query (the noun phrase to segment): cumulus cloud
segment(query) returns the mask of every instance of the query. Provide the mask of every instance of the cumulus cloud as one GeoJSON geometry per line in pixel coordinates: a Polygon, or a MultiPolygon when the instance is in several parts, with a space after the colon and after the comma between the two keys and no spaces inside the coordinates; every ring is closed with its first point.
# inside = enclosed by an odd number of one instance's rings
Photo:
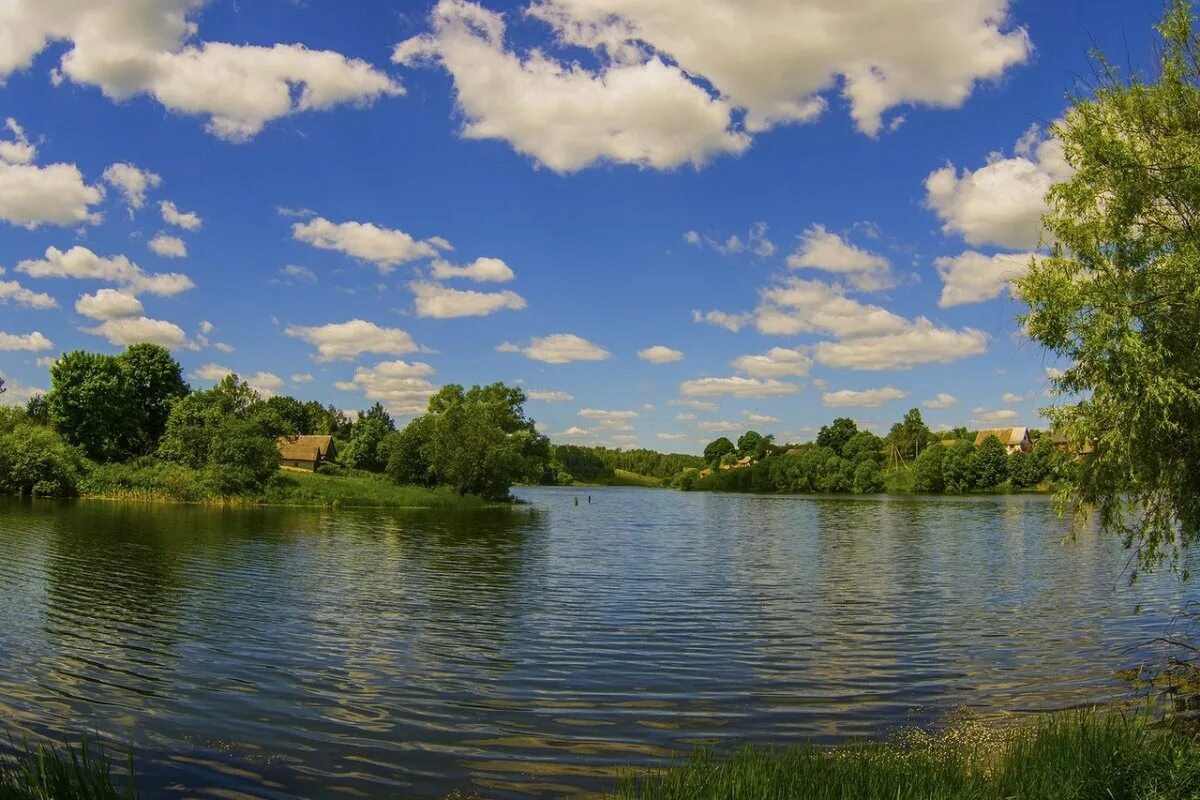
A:
{"type": "Polygon", "coordinates": [[[525,393],[528,399],[534,401],[550,403],[571,401],[575,398],[567,392],[563,391],[531,390],[525,393]]]}
{"type": "Polygon", "coordinates": [[[499,138],[557,171],[570,171],[602,159],[666,168],[745,150],[752,135],[777,125],[811,122],[829,106],[827,95],[839,89],[859,130],[873,136],[880,132],[887,112],[902,104],[959,108],[981,80],[993,79],[1026,60],[1032,48],[1025,30],[1007,26],[1007,0],[905,0],[881,4],[863,0],[765,0],[749,6],[742,0],[716,0],[700,4],[674,0],[534,0],[525,12],[551,26],[559,44],[589,50],[597,66],[560,62],[539,48],[522,55],[506,46],[504,18],[468,0],[441,0],[432,12],[431,32],[398,45],[393,59],[400,63],[438,62],[451,74],[469,138],[499,138]]]}
{"type": "MultiPolygon", "coordinates": [[[[669,401],[669,405],[673,406],[690,408],[698,411],[711,413],[717,411],[717,406],[714,402],[692,399],[674,399],[669,401]]],[[[683,419],[682,415],[676,418],[683,419]]],[[[693,414],[688,418],[694,418],[693,414]]]]}
{"type": "Polygon", "coordinates": [[[285,335],[309,342],[317,348],[316,361],[323,362],[342,360],[351,360],[364,353],[391,355],[402,355],[417,351],[418,347],[410,335],[401,329],[384,328],[365,320],[356,319],[345,322],[309,327],[292,325],[285,328],[285,335]]]}
{"type": "Polygon", "coordinates": [[[679,434],[663,433],[661,432],[656,434],[656,438],[665,441],[684,441],[690,437],[686,434],[679,434]]]}
{"type": "Polygon", "coordinates": [[[592,421],[609,431],[627,431],[632,430],[632,420],[639,418],[639,412],[631,410],[608,410],[585,408],[578,412],[579,416],[592,421]]]}
{"type": "Polygon", "coordinates": [[[775,347],[763,354],[742,356],[732,361],[731,366],[754,377],[765,378],[798,377],[808,376],[813,361],[805,348],[791,348],[775,347]]]}
{"type": "Polygon", "coordinates": [[[46,390],[36,387],[27,385],[8,377],[0,370],[0,379],[4,379],[5,392],[0,395],[0,406],[22,407],[34,396],[46,394],[46,390]]]}
{"type": "Polygon", "coordinates": [[[708,432],[730,432],[742,430],[744,426],[740,423],[727,421],[706,421],[696,424],[698,429],[708,432]]]}
{"type": "Polygon", "coordinates": [[[1007,392],[1002,395],[1002,402],[1006,404],[1017,404],[1032,399],[1032,395],[1021,395],[1011,392],[1007,392]]]}
{"type": "Polygon", "coordinates": [[[960,330],[938,327],[924,317],[920,317],[899,332],[881,336],[871,336],[815,344],[814,349],[815,360],[825,365],[860,370],[907,369],[920,364],[949,363],[986,352],[988,337],[984,332],[969,328],[960,330]]]}
{"type": "Polygon", "coordinates": [[[683,352],[661,345],[656,345],[640,350],[638,353],[639,358],[648,362],[655,364],[662,364],[680,361],[684,356],[683,352]]]}
{"type": "Polygon", "coordinates": [[[427,410],[429,398],[438,391],[438,387],[426,379],[435,372],[430,365],[419,362],[391,361],[381,363],[369,368],[359,367],[351,381],[337,383],[336,388],[349,391],[357,389],[363,391],[368,400],[381,402],[394,416],[409,416],[423,413],[427,410]]]}
{"type": "Polygon", "coordinates": [[[748,252],[763,258],[772,256],[776,251],[776,246],[768,236],[768,227],[766,222],[756,222],[751,227],[744,240],[737,235],[731,235],[723,241],[718,240],[694,230],[685,232],[684,237],[685,242],[696,247],[708,247],[724,255],[748,252]]]}
{"type": "Polygon", "coordinates": [[[290,375],[290,382],[297,385],[311,383],[314,379],[313,375],[306,373],[298,373],[290,375]]]}
{"type": "Polygon", "coordinates": [[[748,422],[758,424],[774,424],[780,421],[778,418],[756,412],[747,411],[743,411],[743,413],[748,422]]]}
{"type": "Polygon", "coordinates": [[[53,247],[47,249],[43,259],[22,261],[15,267],[18,271],[36,278],[66,278],[94,280],[115,283],[133,291],[166,296],[172,296],[194,288],[194,284],[187,276],[175,273],[152,274],[144,272],[139,266],[124,256],[105,258],[82,246],[76,246],[65,252],[53,247]]]}
{"type": "Polygon", "coordinates": [[[203,222],[200,216],[193,212],[181,212],[173,202],[163,200],[160,204],[160,210],[162,218],[166,223],[183,229],[190,232],[198,231],[202,226],[203,222]]]}
{"type": "Polygon", "coordinates": [[[502,283],[511,281],[516,277],[513,271],[502,259],[483,257],[463,266],[457,266],[440,258],[433,262],[431,273],[433,278],[440,280],[445,280],[461,278],[477,282],[491,282],[502,283]]]}
{"type": "Polygon", "coordinates": [[[611,63],[594,72],[578,63],[563,63],[537,49],[523,57],[505,46],[506,27],[502,15],[467,0],[440,0],[431,13],[432,32],[398,44],[392,60],[402,65],[441,64],[453,77],[458,106],[464,119],[462,135],[470,139],[500,139],[558,173],[574,172],[601,160],[667,169],[687,164],[702,165],[717,154],[742,153],[749,145],[749,136],[732,128],[732,108],[693,81],[679,68],[654,55],[634,63],[611,63]]]}
{"type": "Polygon", "coordinates": [[[485,316],[503,310],[520,310],[527,307],[526,301],[519,295],[513,291],[493,292],[482,292],[454,289],[435,282],[418,281],[408,284],[414,296],[417,317],[442,319],[475,316],[485,316]]]}
{"type": "MultiPolygon", "coordinates": [[[[39,167],[33,163],[37,153],[36,147],[29,142],[24,130],[16,120],[7,118],[4,129],[12,135],[13,139],[0,139],[0,220],[33,230],[43,224],[64,226],[99,222],[102,216],[90,208],[103,200],[104,192],[100,187],[86,184],[80,171],[74,164],[57,163],[39,167]]],[[[0,21],[0,42],[4,41],[3,21],[0,21]]],[[[0,64],[4,57],[0,51],[0,64]]]]}
{"type": "Polygon", "coordinates": [[[316,217],[307,221],[293,224],[292,231],[295,239],[321,249],[337,251],[353,257],[374,263],[381,273],[388,274],[399,264],[436,257],[440,250],[450,249],[449,244],[440,238],[419,241],[403,231],[385,228],[369,223],[352,222],[334,223],[322,217],[316,217]]]}
{"type": "Polygon", "coordinates": [[[149,241],[148,246],[154,253],[163,257],[172,258],[183,258],[187,256],[187,252],[186,245],[182,239],[178,237],[163,234],[159,234],[149,241]]]}
{"type": "Polygon", "coordinates": [[[844,287],[815,280],[788,278],[760,291],[760,304],[754,315],[756,326],[761,333],[773,335],[794,335],[800,333],[822,332],[841,337],[881,335],[902,332],[909,323],[905,318],[876,305],[865,304],[848,297],[844,287]]]}
{"type": "Polygon", "coordinates": [[[79,297],[75,305],[76,312],[83,316],[98,320],[106,320],[141,316],[144,310],[141,301],[132,293],[109,289],[101,289],[93,294],[85,294],[79,297]]]}
{"type": "Polygon", "coordinates": [[[610,358],[611,354],[602,347],[574,334],[559,333],[543,337],[534,337],[526,347],[511,343],[504,343],[497,347],[497,351],[520,353],[530,359],[552,364],[591,361],[601,361],[610,358]]]}
{"type": "Polygon", "coordinates": [[[1013,253],[1002,253],[989,256],[973,251],[967,251],[956,257],[943,257],[936,259],[936,266],[943,285],[939,306],[946,307],[981,302],[998,297],[1007,291],[1011,291],[1012,281],[1024,275],[1036,254],[1031,252],[1013,253]]]}
{"type": "Polygon", "coordinates": [[[986,165],[974,171],[964,169],[961,173],[951,163],[930,174],[925,181],[926,205],[936,213],[943,222],[943,231],[948,235],[960,235],[970,244],[976,246],[992,245],[1014,249],[1030,249],[1038,246],[1043,233],[1041,218],[1047,210],[1044,198],[1053,184],[1068,179],[1073,172],[1064,157],[1059,140],[1044,138],[1040,127],[1035,126],[1019,140],[1012,157],[992,152],[986,165]]]}
{"type": "Polygon", "coordinates": [[[290,264],[280,269],[279,274],[281,277],[276,281],[292,285],[299,283],[305,283],[314,284],[318,280],[316,274],[311,270],[305,267],[290,264]]]}
{"type": "Polygon", "coordinates": [[[848,242],[837,234],[818,224],[810,227],[802,234],[799,248],[787,260],[788,266],[794,269],[808,268],[826,271],[845,276],[846,280],[857,289],[872,291],[890,288],[895,284],[889,260],[883,256],[858,247],[848,242]]]}
{"type": "Polygon", "coordinates": [[[208,363],[188,374],[190,379],[195,380],[217,382],[229,375],[236,375],[259,394],[262,398],[268,398],[276,396],[285,384],[284,380],[273,373],[266,371],[259,371],[255,373],[242,375],[225,366],[213,363],[208,363]]]}
{"type": "Polygon", "coordinates": [[[702,312],[698,310],[693,310],[693,321],[698,324],[707,324],[723,328],[735,333],[739,331],[753,320],[753,316],[749,314],[733,314],[717,310],[702,312]]]}
{"type": "Polygon", "coordinates": [[[142,316],[106,319],[97,327],[83,329],[88,333],[104,337],[113,345],[124,346],[141,343],[156,344],[174,350],[189,346],[187,335],[178,325],[164,320],[153,319],[142,316]]]}
{"type": "Polygon", "coordinates": [[[18,351],[39,352],[53,349],[53,342],[39,332],[35,332],[28,334],[13,334],[0,332],[0,351],[18,351]]]}
{"type": "Polygon", "coordinates": [[[794,394],[799,388],[792,383],[771,379],[762,379],[733,376],[722,378],[714,377],[702,378],[683,382],[680,386],[680,394],[686,397],[707,397],[726,396],[742,398],[759,399],[794,394]]]}
{"type": "Polygon", "coordinates": [[[981,407],[974,409],[975,418],[974,421],[981,424],[995,424],[1014,422],[1019,416],[1018,412],[1011,409],[989,409],[981,407]]]}
{"type": "Polygon", "coordinates": [[[922,407],[935,410],[949,409],[957,406],[958,402],[957,398],[947,393],[938,393],[934,399],[922,402],[922,407]]]}
{"type": "Polygon", "coordinates": [[[907,392],[891,386],[881,388],[857,391],[853,390],[843,390],[824,393],[822,397],[822,403],[825,407],[838,408],[858,407],[863,408],[878,408],[888,402],[903,399],[909,396],[907,392]]]}
{"type": "Polygon", "coordinates": [[[194,0],[163,0],[148,4],[142,0],[75,0],[69,3],[47,3],[43,0],[10,0],[0,23],[0,82],[14,72],[30,67],[34,58],[52,42],[65,39],[69,44],[53,74],[81,85],[96,86],[111,100],[122,101],[146,93],[174,112],[208,117],[207,130],[229,141],[247,141],[271,121],[298,112],[328,109],[341,104],[366,105],[381,97],[403,94],[403,90],[395,81],[366,62],[329,51],[310,50],[299,44],[237,45],[199,40],[196,19],[205,3],[194,0]]]}
{"type": "MultiPolygon", "coordinates": [[[[16,281],[0,281],[0,304],[5,304],[11,301],[16,304],[30,308],[42,310],[53,308],[57,306],[57,301],[49,294],[35,292],[24,287],[16,281]]],[[[4,272],[0,270],[0,276],[4,272]]]]}
{"type": "Polygon", "coordinates": [[[144,204],[147,191],[160,186],[163,181],[159,175],[126,162],[121,162],[113,164],[106,168],[102,176],[105,182],[119,191],[125,199],[127,205],[132,209],[141,209],[144,204]]]}

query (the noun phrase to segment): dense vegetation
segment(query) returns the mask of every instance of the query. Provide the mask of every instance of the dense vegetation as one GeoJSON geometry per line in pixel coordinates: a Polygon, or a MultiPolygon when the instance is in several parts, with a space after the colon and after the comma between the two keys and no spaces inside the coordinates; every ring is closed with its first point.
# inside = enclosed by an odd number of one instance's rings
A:
{"type": "Polygon", "coordinates": [[[964,428],[949,431],[941,441],[924,423],[919,410],[913,409],[882,438],[868,431],[860,431],[853,419],[841,418],[822,428],[813,444],[781,446],[751,430],[734,443],[726,438],[717,439],[705,448],[706,470],[687,469],[674,477],[672,484],[681,489],[752,492],[831,493],[849,492],[867,494],[888,491],[913,491],[927,493],[960,493],[983,490],[1029,490],[1066,480],[1075,468],[1076,461],[1067,451],[1056,447],[1049,436],[1038,434],[1030,452],[1009,452],[996,437],[988,437],[976,447],[976,434],[964,428]]]}
{"type": "Polygon", "coordinates": [[[431,398],[428,412],[399,431],[388,412],[378,403],[352,420],[333,407],[284,396],[264,397],[232,374],[210,389],[193,392],[183,379],[180,366],[163,347],[141,343],[116,356],[79,351],[62,355],[50,369],[51,391],[44,397],[34,397],[24,409],[0,408],[0,493],[63,497],[80,494],[141,499],[167,498],[191,502],[229,500],[327,504],[446,505],[450,496],[503,500],[515,482],[535,482],[545,474],[550,445],[523,413],[524,394],[501,384],[468,389],[447,385],[431,398]],[[320,466],[322,482],[297,473],[280,473],[279,438],[297,435],[333,436],[342,460],[320,466]],[[420,487],[420,491],[397,491],[400,485],[420,487]]]}
{"type": "Polygon", "coordinates": [[[596,446],[559,445],[552,448],[549,467],[541,482],[548,484],[569,485],[574,483],[593,484],[625,483],[617,472],[632,473],[639,476],[667,481],[685,469],[703,467],[706,461],[698,456],[681,454],[665,454],[646,449],[623,450],[596,446]]]}
{"type": "Polygon", "coordinates": [[[727,760],[703,750],[675,769],[626,779],[613,800],[845,800],[1187,800],[1200,797],[1200,745],[1190,736],[1152,728],[1145,718],[1090,712],[1048,718],[1031,727],[995,732],[957,728],[944,736],[881,744],[867,744],[835,750],[804,746],[788,750],[743,749],[727,760]]]}

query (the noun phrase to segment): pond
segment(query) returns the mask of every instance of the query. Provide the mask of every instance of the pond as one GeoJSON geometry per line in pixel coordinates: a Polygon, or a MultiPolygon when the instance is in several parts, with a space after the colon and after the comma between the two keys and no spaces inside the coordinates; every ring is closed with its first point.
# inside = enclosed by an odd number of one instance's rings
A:
{"type": "Polygon", "coordinates": [[[606,789],[620,765],[651,765],[699,742],[839,742],[942,721],[962,708],[985,714],[1039,712],[1108,700],[1126,691],[1112,671],[1138,663],[1137,645],[1158,634],[1192,588],[1162,574],[1126,585],[1127,554],[1115,540],[1090,534],[1065,543],[1066,526],[1045,497],[821,498],[737,496],[631,489],[529,489],[518,492],[531,506],[482,512],[233,510],[103,503],[35,503],[0,499],[0,728],[68,740],[85,733],[138,756],[139,786],[147,797],[440,797],[457,788],[490,797],[554,797],[606,789]]]}

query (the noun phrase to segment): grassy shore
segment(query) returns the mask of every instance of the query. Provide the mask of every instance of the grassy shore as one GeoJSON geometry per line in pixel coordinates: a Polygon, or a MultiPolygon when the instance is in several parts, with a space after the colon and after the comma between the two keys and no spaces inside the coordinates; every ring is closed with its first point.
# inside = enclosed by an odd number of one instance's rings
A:
{"type": "Polygon", "coordinates": [[[1030,727],[995,730],[964,726],[937,737],[912,736],[888,743],[859,745],[842,749],[807,747],[779,750],[746,748],[725,759],[704,750],[672,769],[626,778],[612,800],[915,800],[1195,800],[1200,797],[1200,745],[1193,736],[1153,727],[1145,716],[1082,712],[1048,718],[1030,727]]]}
{"type": "Polygon", "coordinates": [[[609,487],[630,487],[659,488],[663,487],[662,479],[615,468],[613,476],[578,482],[571,485],[582,487],[596,486],[609,487]]]}
{"type": "Polygon", "coordinates": [[[476,509],[486,507],[489,503],[477,497],[459,495],[446,487],[432,488],[396,485],[383,476],[362,472],[339,475],[318,474],[292,470],[280,470],[261,492],[235,495],[223,494],[212,487],[200,472],[164,462],[99,465],[85,479],[81,488],[82,498],[146,502],[185,503],[228,507],[245,506],[280,506],[346,508],[403,508],[476,509]]]}
{"type": "Polygon", "coordinates": [[[78,749],[57,749],[43,746],[8,756],[0,756],[0,800],[134,800],[137,796],[132,779],[121,780],[114,777],[111,760],[105,755],[96,753],[85,744],[78,749]]]}

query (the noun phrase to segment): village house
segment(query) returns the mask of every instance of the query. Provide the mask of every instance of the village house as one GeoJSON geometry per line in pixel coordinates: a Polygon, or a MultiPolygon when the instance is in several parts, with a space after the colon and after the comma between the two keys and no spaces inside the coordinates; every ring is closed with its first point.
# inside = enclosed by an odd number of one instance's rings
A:
{"type": "Polygon", "coordinates": [[[315,472],[321,464],[335,460],[337,456],[336,448],[332,436],[322,435],[300,435],[302,436],[282,437],[278,439],[278,446],[281,458],[281,467],[315,472]]]}
{"type": "Polygon", "coordinates": [[[978,431],[975,442],[976,446],[982,445],[989,437],[996,437],[1005,447],[1007,453],[1011,454],[1017,452],[1029,452],[1032,448],[1032,443],[1026,427],[1013,427],[1009,428],[987,429],[978,431]]]}

